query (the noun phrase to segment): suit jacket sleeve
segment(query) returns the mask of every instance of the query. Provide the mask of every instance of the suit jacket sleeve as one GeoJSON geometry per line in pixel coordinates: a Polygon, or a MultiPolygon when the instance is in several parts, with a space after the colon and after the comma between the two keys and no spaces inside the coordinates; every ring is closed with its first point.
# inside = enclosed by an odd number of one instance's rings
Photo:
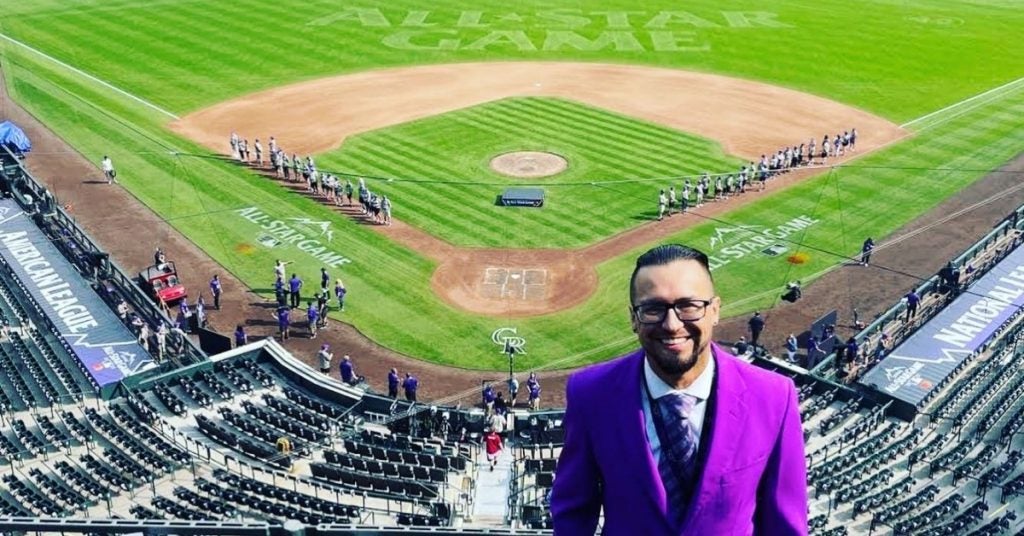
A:
{"type": "Polygon", "coordinates": [[[796,389],[791,382],[786,381],[787,404],[783,417],[781,429],[769,458],[759,487],[755,517],[755,535],[804,535],[808,534],[807,515],[808,502],[807,497],[806,464],[805,458],[803,433],[796,389]]]}
{"type": "Polygon", "coordinates": [[[591,536],[595,534],[601,506],[600,483],[600,473],[594,456],[586,421],[587,403],[578,396],[578,382],[571,377],[566,387],[567,403],[563,425],[565,429],[564,444],[558,463],[552,492],[551,507],[554,533],[558,536],[591,536]]]}

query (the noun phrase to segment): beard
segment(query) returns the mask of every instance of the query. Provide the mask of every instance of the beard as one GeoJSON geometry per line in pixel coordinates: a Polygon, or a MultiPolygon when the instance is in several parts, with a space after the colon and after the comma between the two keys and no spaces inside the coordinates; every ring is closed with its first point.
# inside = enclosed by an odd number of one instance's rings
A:
{"type": "Polygon", "coordinates": [[[693,345],[691,351],[675,352],[671,351],[655,341],[649,341],[642,345],[653,367],[670,377],[680,377],[695,367],[701,356],[706,350],[708,346],[708,342],[697,337],[692,337],[691,341],[693,345]]]}

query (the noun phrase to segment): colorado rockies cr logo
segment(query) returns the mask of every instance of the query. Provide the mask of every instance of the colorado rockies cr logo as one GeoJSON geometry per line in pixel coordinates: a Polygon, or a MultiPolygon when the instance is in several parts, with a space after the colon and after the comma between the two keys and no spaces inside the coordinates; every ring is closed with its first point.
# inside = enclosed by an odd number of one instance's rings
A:
{"type": "Polygon", "coordinates": [[[525,338],[517,335],[517,329],[513,327],[504,327],[496,329],[492,332],[491,339],[493,343],[501,347],[500,353],[506,353],[511,349],[517,354],[526,354],[524,347],[526,343],[525,338]]]}

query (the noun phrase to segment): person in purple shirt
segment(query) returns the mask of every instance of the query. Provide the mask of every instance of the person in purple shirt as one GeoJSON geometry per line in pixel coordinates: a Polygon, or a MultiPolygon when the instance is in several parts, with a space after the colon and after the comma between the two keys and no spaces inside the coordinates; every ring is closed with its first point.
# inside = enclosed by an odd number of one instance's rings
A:
{"type": "Polygon", "coordinates": [[[535,410],[539,409],[541,389],[537,376],[535,372],[531,372],[527,382],[527,386],[529,393],[529,405],[530,409],[535,410]]]}
{"type": "Polygon", "coordinates": [[[603,510],[603,536],[759,535],[802,536],[808,533],[806,464],[797,392],[791,379],[737,359],[712,341],[722,302],[715,292],[707,255],[684,245],[669,244],[656,247],[638,257],[629,286],[629,308],[640,349],[623,357],[588,367],[571,375],[566,385],[567,405],[563,422],[565,434],[551,497],[552,521],[555,535],[594,535],[603,510]]]}
{"type": "Polygon", "coordinates": [[[344,383],[351,385],[354,383],[355,374],[354,373],[354,368],[349,355],[344,355],[339,366],[341,378],[344,383]]]}
{"type": "Polygon", "coordinates": [[[288,340],[290,332],[290,312],[288,306],[282,306],[277,309],[277,317],[279,329],[279,334],[282,341],[288,340]]]}
{"type": "Polygon", "coordinates": [[[318,320],[319,313],[317,308],[313,301],[309,301],[308,306],[306,311],[308,324],[308,328],[310,333],[310,339],[315,339],[317,334],[318,320]]]}
{"type": "Polygon", "coordinates": [[[244,345],[248,343],[248,337],[245,331],[243,326],[240,324],[236,326],[234,334],[235,343],[236,347],[244,345]]]}
{"type": "Polygon", "coordinates": [[[211,280],[209,284],[213,298],[214,302],[214,308],[220,311],[220,300],[222,292],[222,285],[219,279],[219,275],[215,274],[211,280]]]}
{"type": "Polygon", "coordinates": [[[400,378],[398,372],[396,368],[392,368],[388,374],[388,396],[392,398],[398,398],[398,391],[400,383],[400,378]]]}
{"type": "Polygon", "coordinates": [[[907,306],[905,318],[905,322],[908,322],[916,315],[921,298],[916,292],[916,290],[911,290],[905,297],[907,302],[907,306]]]}
{"type": "Polygon", "coordinates": [[[494,404],[496,397],[495,391],[490,383],[486,383],[482,392],[482,399],[485,410],[485,414],[488,416],[494,411],[494,404]]]}
{"type": "Polygon", "coordinates": [[[179,303],[179,311],[182,316],[189,316],[189,305],[187,301],[187,297],[183,296],[179,303]]]}
{"type": "Polygon", "coordinates": [[[406,401],[417,402],[418,379],[410,373],[406,373],[405,378],[402,384],[405,392],[406,401]]]}
{"type": "Polygon", "coordinates": [[[288,283],[291,301],[289,306],[292,308],[299,308],[301,304],[301,298],[300,293],[303,282],[294,272],[288,283]]]}

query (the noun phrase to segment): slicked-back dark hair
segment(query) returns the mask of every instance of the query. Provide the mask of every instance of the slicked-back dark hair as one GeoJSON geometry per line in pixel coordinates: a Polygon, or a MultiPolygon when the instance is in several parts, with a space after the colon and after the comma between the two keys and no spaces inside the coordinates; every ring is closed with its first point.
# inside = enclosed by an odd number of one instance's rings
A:
{"type": "Polygon", "coordinates": [[[697,262],[706,272],[713,284],[713,279],[710,269],[708,256],[704,253],[691,247],[680,244],[663,244],[648,250],[637,258],[635,267],[630,279],[630,303],[634,305],[636,292],[635,285],[637,274],[642,267],[664,265],[681,260],[691,260],[697,262]]]}

